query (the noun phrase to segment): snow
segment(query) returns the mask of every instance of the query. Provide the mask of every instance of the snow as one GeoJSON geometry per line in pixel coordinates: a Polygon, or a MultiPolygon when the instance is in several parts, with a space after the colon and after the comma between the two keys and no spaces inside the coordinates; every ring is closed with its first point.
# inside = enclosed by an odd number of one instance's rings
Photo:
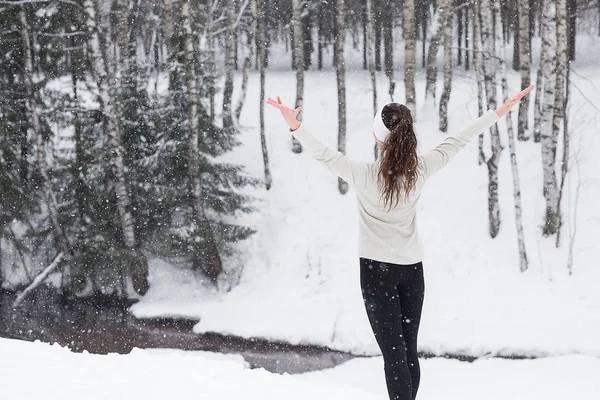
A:
{"type": "MultiPolygon", "coordinates": [[[[426,250],[425,266],[426,294],[418,350],[435,354],[456,353],[477,356],[489,354],[553,355],[582,354],[600,356],[600,296],[598,292],[600,248],[595,235],[600,225],[598,208],[600,160],[593,155],[600,150],[596,132],[599,122],[596,104],[600,103],[600,73],[594,68],[576,65],[570,117],[573,156],[578,160],[565,187],[568,192],[564,202],[565,223],[562,248],[554,249],[554,241],[540,236],[544,210],[540,146],[532,141],[517,143],[522,190],[525,237],[530,264],[527,273],[520,274],[514,216],[511,170],[504,121],[500,123],[504,146],[500,169],[501,232],[493,241],[487,232],[487,169],[477,165],[476,139],[425,186],[419,208],[419,226],[426,250]],[[570,276],[566,267],[578,185],[579,191],[573,271],[570,276]]],[[[290,151],[290,135],[276,110],[266,109],[266,130],[274,184],[268,193],[262,187],[247,191],[257,199],[257,212],[237,219],[258,231],[255,235],[238,246],[239,253],[226,261],[230,269],[243,268],[239,285],[224,294],[203,291],[182,267],[152,261],[151,270],[152,285],[147,295],[131,309],[137,317],[182,316],[199,320],[194,332],[216,332],[249,338],[259,337],[296,344],[315,344],[360,354],[374,355],[379,353],[363,308],[358,277],[356,202],[352,192],[344,196],[337,192],[337,179],[306,154],[296,155],[290,151]],[[157,275],[167,273],[170,278],[162,279],[157,275]]],[[[306,76],[304,124],[330,146],[337,146],[337,96],[334,71],[309,71],[306,76]]],[[[372,160],[371,109],[370,81],[366,71],[347,73],[348,125],[347,154],[356,160],[372,160]]],[[[240,120],[242,145],[222,159],[243,165],[251,176],[263,177],[258,118],[258,74],[250,74],[248,98],[240,120]]],[[[472,76],[457,71],[449,107],[449,126],[452,133],[477,116],[476,86],[472,76]]],[[[418,111],[416,129],[422,152],[440,141],[436,114],[424,109],[418,111]]],[[[274,71],[267,76],[267,96],[281,95],[284,102],[291,104],[296,87],[293,73],[274,71]]],[[[417,77],[417,103],[423,105],[424,77],[422,71],[417,77]]],[[[386,78],[378,75],[380,101],[387,101],[386,78]]],[[[521,88],[518,74],[509,75],[510,90],[516,92],[521,88]]],[[[397,85],[396,99],[403,99],[403,85],[397,85]]]]}
{"type": "MultiPolygon", "coordinates": [[[[238,356],[199,352],[186,352],[174,350],[145,350],[135,349],[128,355],[93,355],[86,353],[72,353],[68,349],[39,342],[32,343],[0,338],[0,353],[3,361],[0,365],[3,398],[16,399],[33,399],[38,398],[63,400],[90,399],[122,399],[207,398],[259,400],[276,399],[303,400],[307,399],[382,400],[386,398],[385,386],[380,357],[355,359],[332,369],[296,375],[273,374],[261,369],[252,369],[238,356]]],[[[422,378],[419,400],[448,399],[474,400],[479,399],[553,399],[576,398],[580,400],[600,398],[600,360],[589,356],[564,356],[555,358],[517,361],[512,360],[484,359],[471,363],[442,359],[422,360],[422,378]]]]}

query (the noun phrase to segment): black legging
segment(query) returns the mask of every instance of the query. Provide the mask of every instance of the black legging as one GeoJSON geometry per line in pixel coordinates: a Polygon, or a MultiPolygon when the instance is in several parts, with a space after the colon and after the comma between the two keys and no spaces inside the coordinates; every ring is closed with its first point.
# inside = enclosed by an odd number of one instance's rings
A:
{"type": "Polygon", "coordinates": [[[402,265],[387,263],[361,258],[360,263],[360,276],[362,293],[368,317],[374,334],[383,356],[386,381],[390,400],[415,400],[420,380],[420,369],[417,353],[417,338],[424,296],[423,264],[402,265]]]}

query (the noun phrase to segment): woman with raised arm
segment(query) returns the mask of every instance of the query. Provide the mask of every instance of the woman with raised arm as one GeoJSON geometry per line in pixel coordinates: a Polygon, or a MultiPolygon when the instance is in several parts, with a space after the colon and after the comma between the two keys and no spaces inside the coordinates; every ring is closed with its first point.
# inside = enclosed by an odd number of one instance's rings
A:
{"type": "Polygon", "coordinates": [[[275,100],[269,98],[267,103],[279,109],[293,134],[316,160],[350,184],[354,188],[358,200],[359,216],[359,253],[361,289],[367,314],[377,342],[382,352],[388,393],[391,400],[415,400],[420,380],[420,369],[417,354],[417,338],[424,296],[423,260],[423,248],[417,231],[416,208],[423,187],[427,179],[447,164],[451,158],[471,140],[497,122],[523,97],[533,90],[533,85],[508,100],[497,110],[490,110],[454,136],[449,136],[431,151],[421,156],[417,155],[417,142],[410,110],[402,104],[390,103],[383,106],[374,117],[373,134],[383,153],[377,161],[370,163],[354,161],[343,154],[326,146],[313,136],[296,118],[302,108],[292,109],[283,105],[279,97],[275,100]]]}

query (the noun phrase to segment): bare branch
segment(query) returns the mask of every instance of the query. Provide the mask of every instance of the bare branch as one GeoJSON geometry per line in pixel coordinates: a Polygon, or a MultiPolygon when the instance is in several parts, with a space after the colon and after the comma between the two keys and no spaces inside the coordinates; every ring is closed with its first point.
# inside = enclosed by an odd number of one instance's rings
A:
{"type": "Polygon", "coordinates": [[[59,266],[64,257],[64,253],[60,252],[55,258],[50,265],[45,268],[34,280],[17,298],[13,303],[13,308],[18,307],[26,296],[34,289],[42,283],[48,276],[51,273],[59,266]]]}

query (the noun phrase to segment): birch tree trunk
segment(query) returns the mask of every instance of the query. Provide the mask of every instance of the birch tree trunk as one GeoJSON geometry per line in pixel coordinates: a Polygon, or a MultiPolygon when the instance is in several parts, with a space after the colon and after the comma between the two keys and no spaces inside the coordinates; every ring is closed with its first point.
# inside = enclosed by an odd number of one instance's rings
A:
{"type": "Polygon", "coordinates": [[[416,59],[416,42],[415,9],[415,0],[405,0],[403,12],[403,23],[405,46],[405,76],[404,78],[406,98],[405,104],[411,111],[414,121],[417,121],[416,108],[415,75],[416,59]]]}
{"type": "MultiPolygon", "coordinates": [[[[487,98],[487,109],[497,109],[496,68],[496,51],[494,35],[493,6],[490,0],[481,0],[481,26],[483,58],[483,66],[484,80],[487,98]]],[[[498,125],[494,124],[490,129],[491,141],[491,155],[487,161],[489,182],[488,188],[489,231],[492,238],[496,237],[500,228],[500,212],[498,194],[498,171],[501,149],[500,139],[498,129],[498,125]]]]}
{"type": "MultiPolygon", "coordinates": [[[[528,269],[528,262],[525,244],[523,224],[521,195],[519,171],[517,162],[515,138],[512,119],[512,113],[510,110],[506,117],[507,131],[511,161],[511,166],[513,178],[513,190],[515,205],[515,218],[519,251],[520,271],[523,272],[528,269]]],[[[509,99],[509,91],[507,79],[507,68],[505,60],[507,56],[506,45],[501,37],[502,33],[500,24],[496,24],[496,38],[500,46],[500,52],[501,56],[499,60],[501,72],[501,77],[502,95],[505,102],[509,99]]],[[[495,0],[494,6],[495,8],[496,20],[499,20],[500,14],[500,0],[495,0]]]]}
{"type": "Polygon", "coordinates": [[[204,197],[202,192],[200,168],[199,133],[199,120],[197,76],[195,65],[196,60],[193,41],[194,37],[191,24],[190,5],[190,0],[182,0],[180,5],[181,21],[184,32],[185,62],[185,81],[189,100],[187,113],[189,124],[187,135],[188,139],[188,171],[190,182],[190,195],[195,223],[205,244],[205,252],[197,256],[195,263],[199,264],[202,259],[207,276],[215,282],[222,271],[222,263],[210,222],[205,214],[204,197]]]}
{"type": "MultiPolygon", "coordinates": [[[[378,109],[377,100],[377,89],[376,74],[374,62],[373,45],[373,39],[372,35],[373,31],[373,26],[372,22],[373,18],[372,11],[372,4],[371,0],[365,0],[366,28],[365,42],[367,66],[369,71],[371,81],[373,96],[373,116],[377,113],[378,109]]],[[[374,145],[374,159],[377,160],[379,156],[379,146],[376,142],[374,145]]]]}
{"type": "Polygon", "coordinates": [[[388,87],[388,93],[390,97],[390,101],[394,102],[395,82],[394,70],[393,33],[393,13],[389,9],[384,21],[384,35],[385,51],[384,58],[385,72],[389,82],[388,87]]]}
{"type": "MultiPolygon", "coordinates": [[[[561,205],[564,192],[563,190],[567,174],[569,170],[570,154],[570,136],[567,116],[569,108],[570,82],[570,62],[567,62],[566,69],[566,83],[563,114],[564,115],[563,122],[563,156],[561,166],[561,178],[558,202],[558,210],[561,210],[561,205]]],[[[561,241],[561,230],[563,222],[560,217],[556,240],[556,247],[559,248],[561,241]]]]}
{"type": "Polygon", "coordinates": [[[59,247],[64,254],[68,256],[71,252],[70,245],[64,231],[59,218],[59,212],[56,197],[52,188],[46,156],[44,136],[36,99],[36,95],[33,80],[34,67],[31,40],[29,32],[30,27],[28,23],[24,8],[25,6],[21,5],[19,11],[19,17],[21,25],[20,30],[23,45],[24,59],[25,63],[23,72],[25,85],[27,93],[27,105],[30,115],[32,142],[36,144],[36,150],[37,166],[39,171],[43,195],[47,206],[56,240],[59,247]]]}
{"type": "MultiPolygon", "coordinates": [[[[473,59],[476,76],[478,95],[478,108],[479,116],[483,115],[484,111],[485,98],[483,78],[483,64],[481,50],[481,30],[480,7],[479,0],[471,0],[471,6],[473,25],[473,59]]],[[[486,157],[484,151],[484,135],[483,133],[478,136],[478,164],[481,165],[486,163],[486,157]]]]}
{"type": "Polygon", "coordinates": [[[568,59],[567,46],[568,42],[567,29],[567,0],[556,0],[556,33],[557,43],[556,52],[557,58],[556,69],[556,82],[552,126],[551,139],[545,140],[542,136],[542,146],[549,145],[550,147],[546,152],[548,157],[545,161],[549,162],[549,167],[544,161],[545,177],[545,187],[544,192],[546,195],[546,214],[544,228],[544,234],[548,235],[557,233],[561,215],[559,207],[559,191],[555,168],[557,144],[562,124],[562,120],[564,113],[564,93],[566,65],[568,59]]]}
{"type": "MultiPolygon", "coordinates": [[[[292,26],[293,28],[293,43],[294,65],[296,73],[296,96],[295,107],[303,107],[304,91],[304,64],[304,51],[301,14],[304,4],[304,0],[292,0],[293,12],[292,26]]],[[[291,135],[292,145],[292,150],[294,153],[298,153],[302,152],[302,147],[299,141],[295,137],[291,135]]],[[[303,112],[297,116],[298,121],[302,121],[303,112]]]]}
{"type": "Polygon", "coordinates": [[[436,89],[438,69],[437,56],[440,42],[444,31],[445,23],[452,12],[451,4],[452,0],[438,0],[438,9],[437,14],[438,26],[436,32],[431,38],[427,56],[426,81],[425,103],[431,102],[434,106],[437,104],[436,97],[436,89]]]}
{"type": "Polygon", "coordinates": [[[207,68],[210,75],[208,91],[209,95],[209,113],[212,124],[215,120],[215,104],[216,86],[215,82],[216,78],[216,59],[215,39],[213,33],[213,16],[215,4],[215,0],[207,0],[206,7],[207,7],[206,32],[206,40],[208,56],[207,59],[207,68]]]}
{"type": "MultiPolygon", "coordinates": [[[[519,24],[519,35],[518,39],[520,55],[519,55],[521,78],[521,90],[526,89],[531,83],[531,47],[529,7],[529,0],[518,0],[519,24]]],[[[528,126],[528,119],[530,98],[527,97],[519,103],[518,126],[518,140],[523,141],[528,140],[526,133],[528,126]]]]}
{"type": "Polygon", "coordinates": [[[236,15],[235,8],[236,0],[226,0],[224,3],[225,12],[227,24],[225,34],[225,79],[223,93],[222,118],[223,129],[232,129],[233,127],[232,100],[234,79],[235,61],[235,29],[236,15]]]}
{"type": "Polygon", "coordinates": [[[265,185],[267,190],[270,190],[272,183],[272,177],[270,172],[268,152],[265,130],[265,88],[266,78],[265,74],[266,66],[266,54],[265,31],[265,13],[264,0],[254,0],[255,13],[257,21],[257,31],[256,35],[257,49],[259,60],[260,88],[260,98],[259,102],[260,116],[260,136],[264,170],[265,178],[265,185]]]}
{"type": "MultiPolygon", "coordinates": [[[[346,93],[345,88],[346,84],[345,79],[344,51],[345,35],[345,13],[346,13],[344,0],[337,0],[336,15],[336,32],[334,48],[336,63],[335,62],[338,97],[338,151],[345,153],[346,145],[346,93]]],[[[347,182],[338,177],[338,188],[341,194],[347,193],[349,187],[347,182]]]]}
{"type": "MultiPolygon", "coordinates": [[[[452,70],[453,64],[452,53],[453,25],[454,13],[450,10],[446,16],[446,20],[442,20],[444,43],[444,84],[441,96],[439,110],[439,131],[446,133],[448,130],[448,104],[450,97],[452,86],[452,70]]],[[[450,8],[448,3],[448,8],[450,8]]]]}
{"type": "Polygon", "coordinates": [[[248,79],[249,70],[251,67],[251,61],[254,55],[254,48],[253,44],[254,40],[252,31],[256,31],[254,27],[247,31],[247,53],[244,60],[243,69],[242,75],[243,74],[241,91],[239,100],[235,110],[235,118],[239,125],[239,119],[243,108],[247,93],[248,79]]]}
{"type": "Polygon", "coordinates": [[[556,79],[555,75],[556,71],[556,23],[555,19],[556,11],[556,5],[554,0],[543,0],[541,27],[541,36],[542,44],[541,48],[540,65],[537,78],[537,85],[535,104],[534,140],[538,142],[542,141],[542,132],[546,124],[548,127],[548,132],[550,132],[550,121],[552,116],[547,113],[548,110],[552,110],[555,96],[554,92],[556,79]],[[546,93],[547,89],[550,92],[546,93]]]}
{"type": "Polygon", "coordinates": [[[121,129],[115,105],[114,92],[114,77],[110,66],[114,65],[112,61],[113,59],[109,25],[110,5],[94,3],[93,0],[85,0],[84,7],[87,15],[86,24],[89,35],[90,58],[99,96],[100,110],[103,117],[104,128],[108,136],[111,158],[111,163],[118,211],[123,232],[124,246],[128,249],[135,249],[136,245],[130,197],[125,177],[124,158],[124,150],[121,140],[121,129]],[[103,42],[100,41],[99,28],[103,31],[103,42]],[[101,23],[100,28],[96,22],[97,18],[101,23]]]}
{"type": "Polygon", "coordinates": [[[557,84],[556,57],[554,51],[564,45],[556,43],[556,2],[552,0],[544,0],[542,21],[542,53],[549,52],[546,56],[550,61],[542,65],[543,94],[540,120],[538,128],[541,140],[543,175],[543,191],[546,202],[546,213],[543,231],[544,235],[550,235],[556,233],[558,222],[558,192],[555,168],[556,147],[557,139],[553,127],[557,84]]]}

